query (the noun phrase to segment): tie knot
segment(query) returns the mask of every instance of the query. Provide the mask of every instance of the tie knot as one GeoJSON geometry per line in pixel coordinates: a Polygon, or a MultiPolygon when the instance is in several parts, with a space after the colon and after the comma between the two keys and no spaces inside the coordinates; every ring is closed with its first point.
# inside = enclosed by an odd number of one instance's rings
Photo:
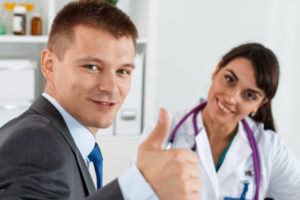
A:
{"type": "Polygon", "coordinates": [[[95,143],[95,145],[92,151],[88,156],[89,160],[93,162],[98,162],[103,160],[101,152],[99,147],[97,143],[95,143]]]}

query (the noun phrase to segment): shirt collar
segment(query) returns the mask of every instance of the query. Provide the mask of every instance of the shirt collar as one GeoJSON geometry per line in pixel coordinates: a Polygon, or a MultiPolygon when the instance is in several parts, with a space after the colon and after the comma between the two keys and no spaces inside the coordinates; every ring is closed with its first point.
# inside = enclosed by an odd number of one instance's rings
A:
{"type": "Polygon", "coordinates": [[[95,138],[91,132],[85,127],[81,124],[64,109],[53,97],[49,95],[44,92],[42,95],[51,103],[52,103],[55,108],[59,111],[63,118],[70,132],[73,139],[74,139],[75,143],[81,154],[84,159],[85,159],[86,163],[88,162],[88,156],[90,152],[92,152],[93,149],[96,142],[95,138]]]}

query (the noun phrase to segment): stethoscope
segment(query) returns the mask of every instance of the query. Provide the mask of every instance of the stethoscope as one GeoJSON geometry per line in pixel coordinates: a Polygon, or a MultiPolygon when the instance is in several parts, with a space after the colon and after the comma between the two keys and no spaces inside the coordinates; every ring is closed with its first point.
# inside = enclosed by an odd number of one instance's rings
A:
{"type": "MultiPolygon", "coordinates": [[[[243,119],[241,121],[246,132],[253,154],[252,154],[254,166],[255,180],[256,185],[255,200],[258,200],[259,194],[259,189],[261,176],[261,172],[259,155],[257,145],[255,140],[254,135],[247,122],[243,119]]],[[[197,120],[197,116],[199,113],[205,106],[207,102],[204,102],[194,108],[182,118],[171,133],[171,135],[169,139],[169,146],[173,143],[176,133],[180,127],[185,121],[189,116],[193,114],[193,125],[195,138],[198,134],[197,120]]],[[[195,151],[197,147],[196,142],[195,142],[192,148],[193,151],[195,151]]]]}

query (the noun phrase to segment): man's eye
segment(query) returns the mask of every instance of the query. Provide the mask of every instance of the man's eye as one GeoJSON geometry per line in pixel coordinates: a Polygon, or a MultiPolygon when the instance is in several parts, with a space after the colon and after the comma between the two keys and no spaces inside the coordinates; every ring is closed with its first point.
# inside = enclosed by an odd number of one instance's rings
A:
{"type": "Polygon", "coordinates": [[[95,65],[85,65],[85,68],[92,70],[97,70],[99,68],[95,65]]]}
{"type": "Polygon", "coordinates": [[[128,74],[132,73],[128,70],[124,69],[120,69],[119,71],[118,69],[118,73],[124,74],[128,74]]]}
{"type": "Polygon", "coordinates": [[[255,100],[256,99],[256,95],[251,94],[253,93],[245,92],[245,97],[250,100],[255,100]]]}

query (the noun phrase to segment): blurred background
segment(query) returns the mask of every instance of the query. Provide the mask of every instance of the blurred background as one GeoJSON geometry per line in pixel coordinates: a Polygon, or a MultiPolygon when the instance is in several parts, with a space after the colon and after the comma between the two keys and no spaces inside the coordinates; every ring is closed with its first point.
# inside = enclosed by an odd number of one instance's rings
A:
{"type": "MultiPolygon", "coordinates": [[[[281,69],[281,73],[279,89],[273,103],[274,115],[278,133],[296,156],[300,159],[300,147],[298,143],[300,136],[297,125],[299,121],[300,105],[300,95],[297,91],[300,84],[299,74],[300,30],[300,1],[294,0],[213,0],[209,1],[199,0],[190,0],[186,1],[178,0],[119,0],[116,5],[127,13],[138,27],[139,32],[138,49],[136,61],[137,69],[134,73],[132,90],[116,118],[114,125],[106,130],[100,130],[96,137],[104,155],[104,182],[108,182],[122,173],[128,166],[133,157],[143,127],[157,116],[159,107],[164,107],[172,114],[178,109],[182,108],[196,101],[200,97],[206,97],[211,81],[211,75],[221,57],[234,46],[248,42],[259,42],[273,50],[279,59],[281,69]]],[[[27,109],[31,102],[43,91],[44,81],[40,71],[40,52],[46,47],[47,37],[51,23],[57,11],[65,5],[70,0],[24,0],[6,1],[0,0],[1,9],[0,42],[0,125],[27,109]],[[26,4],[26,30],[24,35],[16,35],[13,31],[12,20],[16,14],[11,7],[13,3],[17,5],[26,4]],[[32,35],[32,19],[38,16],[42,23],[41,35],[32,35]],[[3,25],[6,29],[3,34],[3,25]]]]}
{"type": "Polygon", "coordinates": [[[279,59],[281,70],[279,89],[273,104],[274,115],[278,133],[300,159],[300,149],[299,145],[300,135],[298,129],[300,106],[300,94],[297,89],[300,84],[298,76],[300,72],[300,62],[299,58],[300,46],[300,2],[295,0],[255,0],[197,1],[177,1],[165,0],[157,2],[157,57],[155,89],[155,102],[156,110],[160,107],[165,107],[171,112],[196,100],[199,96],[206,97],[208,89],[211,83],[211,75],[221,57],[230,49],[239,44],[247,42],[259,42],[273,50],[279,59]]]}

